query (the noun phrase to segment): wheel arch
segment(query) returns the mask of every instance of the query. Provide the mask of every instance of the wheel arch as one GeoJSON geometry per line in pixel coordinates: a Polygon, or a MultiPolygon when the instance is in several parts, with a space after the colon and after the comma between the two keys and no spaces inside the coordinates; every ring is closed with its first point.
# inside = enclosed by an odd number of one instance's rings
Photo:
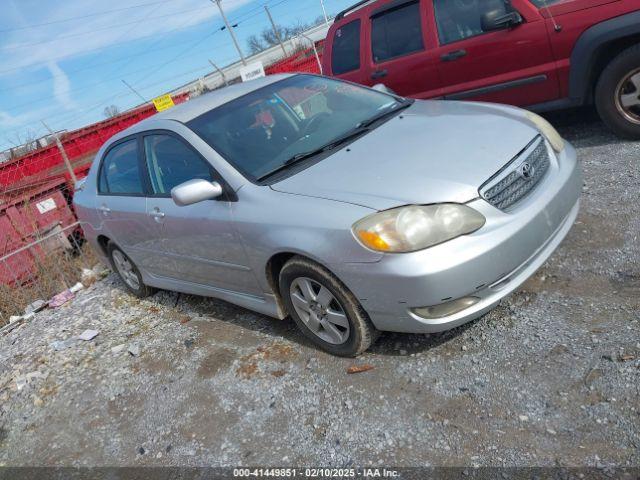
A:
{"type": "Polygon", "coordinates": [[[338,278],[334,272],[326,265],[315,257],[302,252],[298,252],[291,249],[289,250],[281,251],[273,254],[268,260],[265,266],[265,273],[267,282],[273,293],[279,310],[283,314],[283,318],[286,314],[286,309],[282,300],[282,295],[279,286],[279,276],[282,269],[289,260],[294,257],[300,257],[318,264],[330,272],[338,278]]]}
{"type": "Polygon", "coordinates": [[[595,86],[602,72],[607,65],[617,54],[634,45],[640,43],[640,11],[636,11],[594,25],[580,35],[572,51],[570,60],[569,97],[575,104],[592,103],[595,86]]]}

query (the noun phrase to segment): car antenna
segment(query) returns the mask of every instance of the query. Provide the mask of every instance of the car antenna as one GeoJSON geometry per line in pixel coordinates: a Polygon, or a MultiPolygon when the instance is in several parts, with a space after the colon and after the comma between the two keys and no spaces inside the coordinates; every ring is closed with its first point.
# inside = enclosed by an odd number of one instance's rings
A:
{"type": "Polygon", "coordinates": [[[548,14],[551,19],[554,26],[554,31],[558,32],[562,31],[562,26],[556,22],[556,21],[547,3],[547,0],[542,0],[544,6],[548,14]]]}

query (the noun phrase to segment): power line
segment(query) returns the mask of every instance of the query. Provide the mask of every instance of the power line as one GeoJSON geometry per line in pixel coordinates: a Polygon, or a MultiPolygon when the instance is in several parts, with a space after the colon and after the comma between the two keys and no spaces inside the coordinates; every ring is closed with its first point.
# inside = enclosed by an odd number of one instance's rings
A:
{"type": "MultiPolygon", "coordinates": [[[[87,35],[92,35],[96,32],[120,28],[122,27],[139,23],[138,21],[114,24],[100,28],[96,28],[89,31],[75,33],[67,35],[59,36],[54,39],[48,39],[26,44],[10,45],[2,48],[1,51],[6,51],[24,48],[53,42],[66,39],[87,35]]],[[[200,8],[166,14],[149,18],[148,20],[170,17],[187,13],[194,13],[192,12],[203,10],[209,7],[198,7],[200,8]]]]}
{"type": "Polygon", "coordinates": [[[96,16],[104,15],[116,12],[128,10],[159,4],[171,2],[173,0],[161,0],[157,1],[115,9],[99,12],[73,17],[69,17],[65,19],[54,20],[37,24],[33,24],[24,26],[5,29],[0,30],[0,33],[23,30],[56,24],[74,20],[84,19],[96,16]]]}

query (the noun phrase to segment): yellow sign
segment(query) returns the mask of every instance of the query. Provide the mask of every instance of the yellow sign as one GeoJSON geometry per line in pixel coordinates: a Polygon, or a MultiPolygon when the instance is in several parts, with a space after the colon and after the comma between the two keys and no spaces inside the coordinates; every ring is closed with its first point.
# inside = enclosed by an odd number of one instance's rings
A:
{"type": "Polygon", "coordinates": [[[170,95],[166,94],[153,99],[153,102],[158,112],[165,110],[174,106],[174,103],[172,98],[170,95]]]}

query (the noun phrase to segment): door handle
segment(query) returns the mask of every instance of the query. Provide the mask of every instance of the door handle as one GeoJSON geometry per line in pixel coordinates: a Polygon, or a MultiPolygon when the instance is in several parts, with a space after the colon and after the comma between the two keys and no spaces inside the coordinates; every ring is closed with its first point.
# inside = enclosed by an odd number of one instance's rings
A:
{"type": "Polygon", "coordinates": [[[157,208],[148,214],[152,217],[156,219],[161,219],[165,217],[165,213],[160,211],[157,208]]]}
{"type": "Polygon", "coordinates": [[[372,73],[371,76],[372,79],[376,79],[385,77],[388,75],[388,71],[386,69],[384,70],[379,70],[372,73]]]}
{"type": "Polygon", "coordinates": [[[111,209],[104,205],[100,207],[99,206],[99,210],[105,215],[108,215],[111,211],[111,209]]]}
{"type": "Polygon", "coordinates": [[[444,61],[452,61],[463,57],[467,54],[466,50],[462,49],[454,51],[450,52],[449,52],[445,54],[441,55],[441,60],[444,61]]]}

